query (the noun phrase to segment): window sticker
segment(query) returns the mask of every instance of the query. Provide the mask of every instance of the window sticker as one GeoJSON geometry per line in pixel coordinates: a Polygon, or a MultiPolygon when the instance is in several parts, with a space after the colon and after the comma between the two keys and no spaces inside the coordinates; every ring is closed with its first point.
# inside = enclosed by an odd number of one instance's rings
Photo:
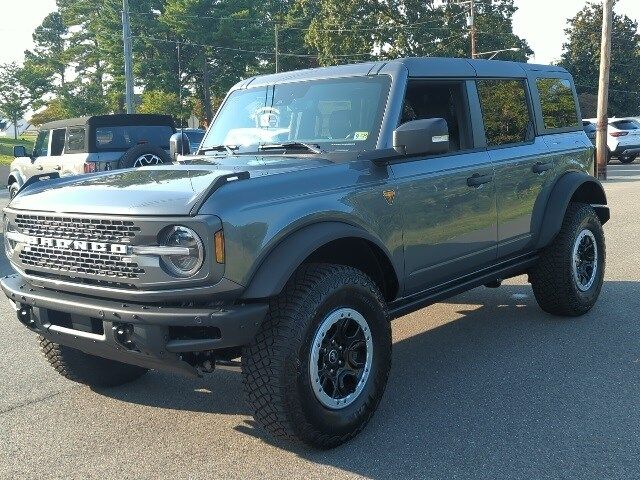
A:
{"type": "Polygon", "coordinates": [[[363,141],[367,140],[369,133],[370,132],[363,131],[365,132],[360,131],[359,132],[355,132],[354,136],[354,140],[363,141]]]}

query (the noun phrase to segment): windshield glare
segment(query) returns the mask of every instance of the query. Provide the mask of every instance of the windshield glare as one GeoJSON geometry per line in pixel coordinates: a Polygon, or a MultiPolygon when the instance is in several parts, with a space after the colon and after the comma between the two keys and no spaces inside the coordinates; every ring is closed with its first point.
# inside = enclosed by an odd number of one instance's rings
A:
{"type": "Polygon", "coordinates": [[[374,148],[376,142],[389,89],[389,77],[359,77],[355,78],[319,80],[282,84],[235,91],[226,100],[200,148],[205,149],[222,145],[238,146],[245,151],[257,151],[261,145],[297,142],[317,145],[325,151],[360,151],[374,148]]]}

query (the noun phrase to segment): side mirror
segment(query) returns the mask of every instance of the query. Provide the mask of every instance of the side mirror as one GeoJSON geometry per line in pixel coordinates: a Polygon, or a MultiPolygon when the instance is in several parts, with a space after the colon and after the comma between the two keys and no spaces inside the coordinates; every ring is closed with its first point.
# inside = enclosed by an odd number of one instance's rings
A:
{"type": "Polygon", "coordinates": [[[406,155],[429,154],[429,155],[445,153],[449,152],[449,134],[447,121],[441,118],[433,118],[431,119],[423,119],[410,121],[399,126],[393,133],[393,147],[399,154],[406,155]]]}
{"type": "Polygon", "coordinates": [[[191,153],[190,148],[190,144],[187,135],[179,131],[179,132],[173,134],[170,138],[170,155],[172,160],[176,162],[178,155],[188,155],[191,153]]]}
{"type": "Polygon", "coordinates": [[[13,148],[13,155],[15,158],[22,157],[28,157],[29,155],[27,154],[26,147],[22,145],[15,145],[13,148]]]}

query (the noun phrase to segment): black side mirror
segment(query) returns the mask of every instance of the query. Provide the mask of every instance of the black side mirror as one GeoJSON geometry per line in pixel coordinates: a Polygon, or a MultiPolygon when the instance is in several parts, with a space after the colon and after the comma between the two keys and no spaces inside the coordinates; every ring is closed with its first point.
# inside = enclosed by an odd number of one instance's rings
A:
{"type": "Polygon", "coordinates": [[[410,121],[401,125],[393,133],[393,148],[399,153],[403,155],[430,154],[429,155],[445,153],[449,152],[449,134],[447,121],[441,118],[433,118],[431,119],[423,119],[410,121]]]}
{"type": "Polygon", "coordinates": [[[172,160],[176,161],[178,155],[187,155],[191,154],[190,148],[190,144],[187,135],[179,131],[173,134],[170,138],[170,155],[172,160]]]}
{"type": "Polygon", "coordinates": [[[29,156],[26,151],[26,147],[22,145],[15,145],[13,148],[13,156],[16,158],[21,157],[25,157],[29,156]]]}

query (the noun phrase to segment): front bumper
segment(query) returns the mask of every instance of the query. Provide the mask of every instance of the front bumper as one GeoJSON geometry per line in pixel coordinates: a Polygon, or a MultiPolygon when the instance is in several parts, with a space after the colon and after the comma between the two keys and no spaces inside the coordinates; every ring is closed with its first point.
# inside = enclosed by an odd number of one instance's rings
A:
{"type": "Polygon", "coordinates": [[[135,303],[126,303],[51,290],[29,284],[20,275],[12,275],[0,279],[0,286],[14,306],[19,320],[31,330],[54,342],[74,348],[89,354],[143,367],[168,370],[194,376],[199,374],[191,360],[193,352],[209,352],[248,344],[254,336],[267,312],[268,304],[247,304],[228,307],[165,307],[151,304],[135,303]]]}

